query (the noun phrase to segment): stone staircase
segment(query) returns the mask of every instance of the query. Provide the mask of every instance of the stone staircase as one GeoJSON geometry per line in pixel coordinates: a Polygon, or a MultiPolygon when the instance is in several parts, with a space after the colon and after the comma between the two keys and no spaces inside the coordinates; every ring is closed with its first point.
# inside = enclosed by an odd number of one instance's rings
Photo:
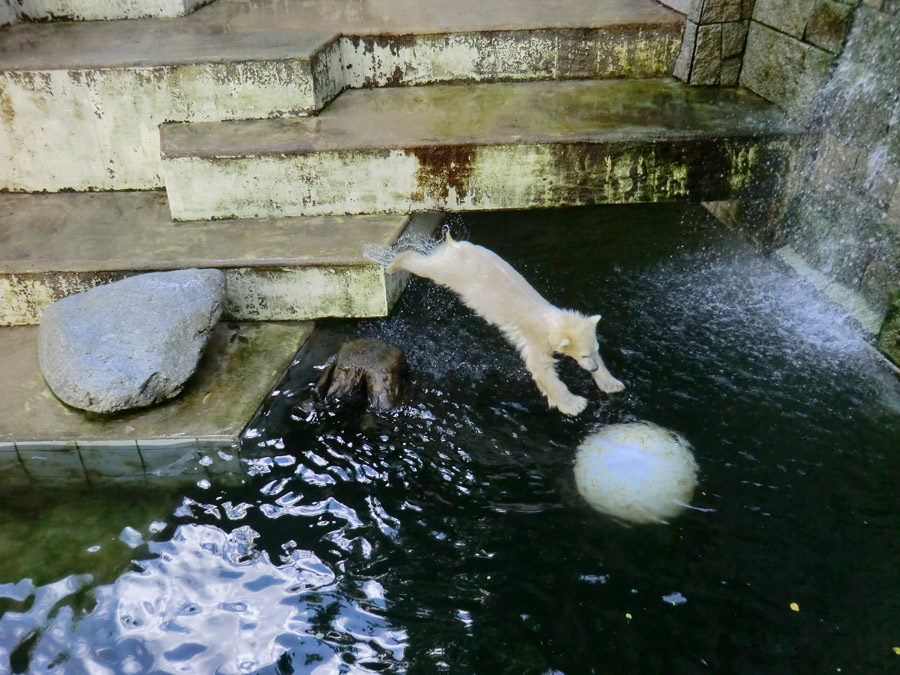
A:
{"type": "Polygon", "coordinates": [[[680,42],[683,21],[680,15],[650,0],[605,0],[589,3],[567,0],[548,6],[539,0],[525,0],[514,7],[487,5],[470,0],[454,3],[412,0],[261,1],[219,0],[182,19],[38,24],[23,24],[6,28],[0,42],[0,81],[4,127],[0,155],[7,166],[2,187],[17,191],[154,189],[163,187],[160,169],[158,124],[168,121],[198,122],[312,115],[347,88],[466,82],[661,77],[672,71],[680,42]]]}
{"type": "MultiPolygon", "coordinates": [[[[436,229],[441,218],[428,212],[670,200],[702,201],[767,196],[775,188],[802,132],[766,102],[740,90],[691,88],[670,78],[681,44],[684,16],[652,0],[520,0],[516,4],[425,0],[217,0],[181,18],[16,24],[0,29],[0,193],[0,325],[38,324],[43,309],[59,297],[137,272],[195,267],[221,267],[229,278],[228,315],[231,320],[263,322],[386,315],[403,287],[364,255],[367,245],[389,246],[404,234],[422,236],[436,229]]],[[[0,380],[0,466],[24,466],[17,443],[50,443],[50,449],[90,451],[90,439],[124,447],[170,436],[230,445],[247,419],[232,419],[216,433],[169,418],[158,435],[104,422],[64,425],[53,395],[0,380]],[[21,418],[38,414],[54,422],[24,434],[21,418]]],[[[34,328],[0,328],[0,360],[27,360],[34,328]]],[[[264,396],[274,381],[269,374],[246,388],[264,396]]],[[[145,9],[128,15],[157,16],[161,0],[145,0],[145,9]]],[[[271,329],[277,343],[290,350],[284,331],[271,329]]],[[[230,365],[203,386],[213,390],[230,365]]],[[[249,343],[267,332],[257,326],[249,343]]],[[[197,2],[177,3],[187,13],[197,2]]]]}

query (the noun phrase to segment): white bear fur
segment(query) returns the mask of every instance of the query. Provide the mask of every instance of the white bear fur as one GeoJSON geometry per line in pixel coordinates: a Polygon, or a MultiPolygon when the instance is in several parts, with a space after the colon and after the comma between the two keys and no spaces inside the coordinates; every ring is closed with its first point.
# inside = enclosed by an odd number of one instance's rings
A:
{"type": "Polygon", "coordinates": [[[625,386],[610,374],[600,357],[595,332],[600,315],[588,317],[576,311],[561,309],[548,302],[510,265],[492,251],[465,241],[454,241],[447,231],[444,240],[426,255],[413,251],[399,253],[386,268],[389,273],[405,270],[447,287],[459,295],[463,302],[484,319],[499,328],[504,335],[518,350],[539,389],[547,398],[549,406],[569,415],[579,415],[587,405],[586,398],[572,394],[556,374],[554,354],[560,353],[576,360],[580,367],[592,373],[593,380],[602,391],[609,393],[621,391],[625,386]]]}

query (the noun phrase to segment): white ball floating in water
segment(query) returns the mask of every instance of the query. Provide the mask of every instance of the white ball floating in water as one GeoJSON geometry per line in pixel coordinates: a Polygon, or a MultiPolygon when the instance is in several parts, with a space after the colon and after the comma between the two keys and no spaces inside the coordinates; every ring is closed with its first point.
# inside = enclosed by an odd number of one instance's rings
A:
{"type": "Polygon", "coordinates": [[[575,480],[578,491],[593,508],[620,520],[635,523],[665,523],[667,519],[675,516],[690,503],[697,484],[697,466],[687,441],[680,436],[654,424],[644,422],[610,425],[587,437],[578,448],[575,464],[575,480]]]}

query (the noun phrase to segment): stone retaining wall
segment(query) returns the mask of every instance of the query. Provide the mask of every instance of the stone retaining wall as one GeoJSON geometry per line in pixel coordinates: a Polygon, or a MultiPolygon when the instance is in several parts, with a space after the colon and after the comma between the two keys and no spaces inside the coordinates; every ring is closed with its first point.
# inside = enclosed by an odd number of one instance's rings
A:
{"type": "Polygon", "coordinates": [[[876,313],[883,315],[900,289],[900,0],[756,0],[739,83],[773,102],[811,129],[814,140],[806,157],[799,157],[782,201],[776,204],[720,203],[711,206],[714,213],[769,244],[788,245],[814,269],[860,294],[876,313]]]}
{"type": "Polygon", "coordinates": [[[695,85],[734,86],[738,84],[744,50],[754,4],[754,0],[663,0],[664,4],[686,15],[685,30],[681,50],[675,68],[674,75],[683,81],[695,85]]]}
{"type": "MultiPolygon", "coordinates": [[[[826,80],[835,55],[841,52],[852,12],[858,0],[662,0],[664,4],[686,15],[685,32],[674,75],[683,81],[694,85],[745,86],[778,104],[800,119],[806,118],[813,97],[826,80]]],[[[897,5],[900,0],[885,0],[897,5]]]]}
{"type": "Polygon", "coordinates": [[[825,85],[836,56],[841,51],[857,0],[757,0],[750,25],[740,83],[779,105],[797,119],[807,122],[812,120],[816,93],[825,85]]]}
{"type": "Polygon", "coordinates": [[[784,239],[814,267],[859,292],[878,312],[885,313],[892,297],[900,290],[900,0],[873,1],[856,9],[847,45],[828,81],[815,100],[813,108],[813,128],[820,134],[818,148],[803,177],[798,195],[792,202],[785,221],[784,239]]]}

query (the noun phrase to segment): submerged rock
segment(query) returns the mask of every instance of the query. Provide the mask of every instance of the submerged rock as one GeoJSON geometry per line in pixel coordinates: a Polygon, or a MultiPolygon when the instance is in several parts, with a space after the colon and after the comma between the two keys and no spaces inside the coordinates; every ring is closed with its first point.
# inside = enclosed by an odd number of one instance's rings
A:
{"type": "Polygon", "coordinates": [[[382,340],[371,338],[357,338],[346,341],[332,359],[316,385],[324,398],[341,400],[364,391],[372,407],[377,410],[388,410],[402,404],[408,367],[404,352],[396,346],[382,340]]]}
{"type": "Polygon", "coordinates": [[[195,370],[209,338],[222,313],[226,283],[222,271],[195,269],[139,275],[58,300],[45,311],[39,330],[39,362],[44,379],[55,395],[68,405],[93,412],[108,413],[152,405],[177,395],[195,370]]]}
{"type": "Polygon", "coordinates": [[[685,439],[656,425],[648,423],[613,424],[586,438],[578,449],[575,466],[575,478],[578,491],[593,508],[621,520],[640,524],[661,523],[681,512],[690,502],[697,484],[697,464],[685,439]]]}

